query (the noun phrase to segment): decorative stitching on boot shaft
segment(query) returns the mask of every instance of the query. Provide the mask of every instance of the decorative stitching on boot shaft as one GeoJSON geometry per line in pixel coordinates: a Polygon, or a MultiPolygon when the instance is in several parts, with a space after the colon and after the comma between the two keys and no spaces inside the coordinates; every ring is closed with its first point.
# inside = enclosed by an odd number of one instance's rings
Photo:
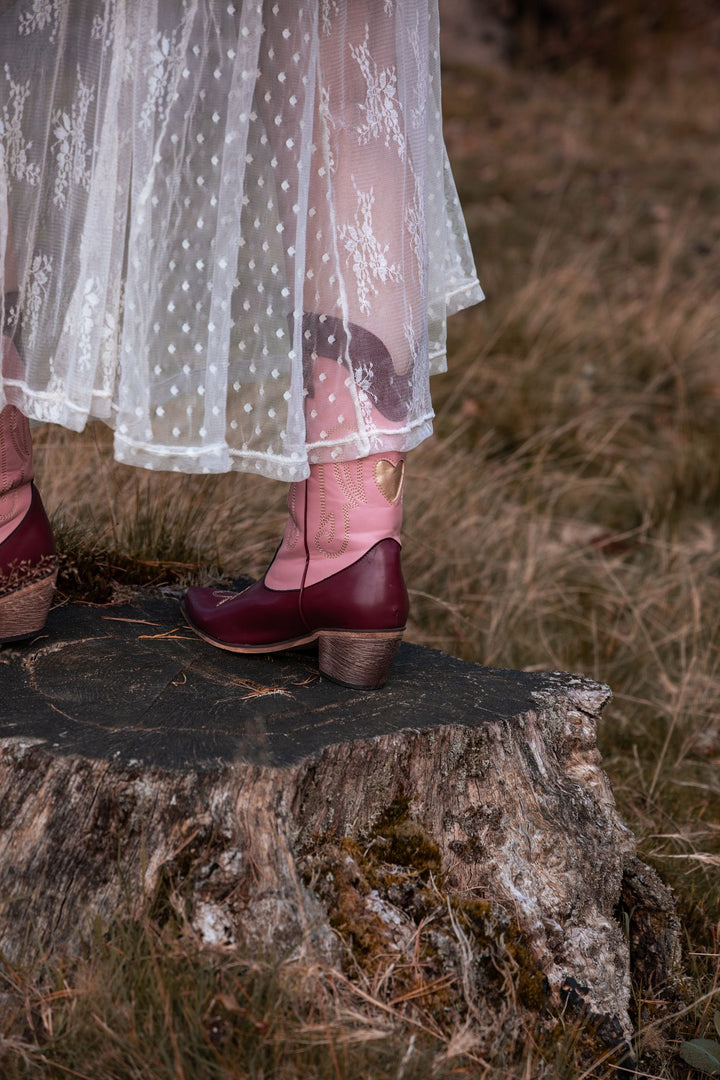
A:
{"type": "Polygon", "coordinates": [[[363,472],[363,459],[354,462],[338,463],[331,466],[318,465],[319,484],[320,522],[314,538],[315,549],[325,558],[337,558],[343,556],[347,550],[350,540],[350,510],[355,509],[367,503],[363,472]],[[338,550],[329,550],[327,545],[335,544],[337,522],[335,513],[327,510],[326,468],[332,468],[334,480],[345,496],[346,500],[342,505],[343,521],[343,538],[338,550]],[[355,478],[352,474],[354,466],[355,478]]]}
{"type": "Polygon", "coordinates": [[[298,483],[291,483],[287,498],[287,506],[289,517],[283,538],[282,545],[286,551],[293,551],[297,545],[302,535],[297,515],[297,493],[298,483]]]}

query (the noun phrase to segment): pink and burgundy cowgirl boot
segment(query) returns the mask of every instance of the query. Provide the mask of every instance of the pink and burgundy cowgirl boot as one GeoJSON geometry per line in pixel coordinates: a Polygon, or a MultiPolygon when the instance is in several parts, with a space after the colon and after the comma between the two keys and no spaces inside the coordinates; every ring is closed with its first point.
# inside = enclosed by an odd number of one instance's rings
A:
{"type": "Polygon", "coordinates": [[[348,462],[312,466],[309,480],[291,485],[288,503],[290,513],[282,542],[264,578],[240,593],[198,588],[187,590],[183,610],[192,628],[209,643],[237,653],[268,653],[318,641],[320,672],[341,684],[369,690],[385,684],[404,630],[408,612],[408,598],[400,563],[400,534],[404,461],[401,454],[391,453],[348,462]]]}
{"type": "MultiPolygon", "coordinates": [[[[390,451],[348,461],[311,465],[309,479],[291,485],[288,501],[289,516],[281,544],[264,578],[241,593],[196,588],[188,590],[182,608],[192,628],[204,639],[221,648],[241,653],[266,653],[318,642],[320,672],[345,686],[368,689],[385,684],[408,618],[408,596],[401,570],[400,549],[404,455],[390,451]]],[[[303,359],[306,390],[306,434],[310,455],[315,447],[339,445],[357,428],[357,409],[368,430],[391,432],[404,421],[410,388],[409,376],[396,375],[389,353],[379,338],[360,327],[351,326],[349,335],[337,318],[307,314],[303,318],[303,359]]]]}
{"type": "MultiPolygon", "coordinates": [[[[21,639],[39,632],[45,624],[52,599],[57,575],[56,548],[51,528],[41,500],[33,482],[32,446],[29,422],[14,405],[6,405],[0,412],[0,643],[21,639]]],[[[14,377],[16,368],[23,367],[10,337],[3,337],[3,371],[14,377]]]]}

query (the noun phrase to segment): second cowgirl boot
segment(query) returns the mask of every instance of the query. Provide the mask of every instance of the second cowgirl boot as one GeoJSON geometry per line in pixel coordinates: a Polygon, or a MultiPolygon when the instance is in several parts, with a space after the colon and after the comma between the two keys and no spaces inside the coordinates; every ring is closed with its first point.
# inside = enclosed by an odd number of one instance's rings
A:
{"type": "Polygon", "coordinates": [[[0,413],[0,643],[28,637],[42,629],[47,618],[53,594],[57,573],[56,550],[52,531],[39,495],[33,483],[32,447],[29,423],[16,407],[8,404],[0,413]]]}
{"type": "Polygon", "coordinates": [[[384,685],[402,636],[408,613],[408,599],[400,565],[400,540],[404,459],[400,453],[388,453],[348,462],[312,466],[309,480],[292,487],[289,499],[290,515],[281,545],[264,579],[239,594],[213,589],[189,589],[184,602],[184,613],[198,634],[217,647],[241,653],[258,653],[278,651],[318,641],[320,672],[342,684],[366,690],[384,685]]]}

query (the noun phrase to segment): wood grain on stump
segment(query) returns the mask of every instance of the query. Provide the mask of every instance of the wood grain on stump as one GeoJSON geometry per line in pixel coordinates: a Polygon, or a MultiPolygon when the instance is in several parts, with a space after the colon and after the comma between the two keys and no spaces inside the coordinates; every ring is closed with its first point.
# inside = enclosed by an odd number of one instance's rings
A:
{"type": "Polygon", "coordinates": [[[55,610],[42,637],[0,652],[0,951],[17,961],[42,949],[75,948],[97,915],[108,920],[128,899],[138,915],[163,896],[184,914],[206,943],[282,953],[312,949],[329,963],[343,963],[343,950],[361,945],[365,952],[412,949],[419,922],[432,922],[428,896],[456,897],[433,930],[436,959],[481,998],[484,992],[482,952],[490,923],[516,927],[536,972],[535,994],[572,1002],[598,1019],[607,1042],[629,1038],[630,959],[657,987],[677,973],[679,932],[671,897],[652,870],[636,860],[634,838],[620,819],[596,746],[596,723],[610,695],[607,687],[577,676],[492,670],[409,644],[402,646],[388,687],[361,693],[321,680],[309,652],[247,658],[217,651],[184,629],[175,598],[164,596],[112,607],[70,606],[55,610]]]}

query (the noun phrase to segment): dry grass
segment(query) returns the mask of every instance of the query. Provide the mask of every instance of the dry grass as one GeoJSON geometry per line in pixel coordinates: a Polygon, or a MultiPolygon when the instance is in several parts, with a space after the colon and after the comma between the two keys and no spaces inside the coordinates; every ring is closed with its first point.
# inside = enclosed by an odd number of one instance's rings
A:
{"type": "MultiPolygon", "coordinates": [[[[237,955],[234,950],[204,950],[189,928],[148,918],[142,920],[118,919],[111,927],[97,927],[84,955],[23,971],[2,964],[2,1035],[0,1039],[0,1074],[4,1079],[79,1077],[83,1080],[335,1080],[360,1077],[370,1080],[601,1080],[620,1075],[617,1052],[603,1048],[591,1025],[547,1005],[534,1016],[518,979],[518,966],[503,949],[503,936],[497,938],[493,955],[486,958],[487,989],[481,998],[467,993],[464,974],[448,994],[451,977],[428,978],[421,958],[398,963],[398,952],[377,958],[372,970],[348,962],[348,975],[307,959],[264,961],[237,955]]],[[[647,1024],[642,1039],[654,1050],[665,1047],[662,1036],[647,1024]]],[[[468,973],[468,985],[476,983],[478,972],[468,973]]],[[[459,941],[464,931],[456,925],[459,941]]]]}
{"type": "MultiPolygon", "coordinates": [[[[720,607],[720,110],[716,57],[695,50],[666,57],[632,80],[619,101],[603,77],[585,70],[558,74],[448,71],[445,91],[448,142],[489,302],[450,322],[451,372],[436,381],[437,434],[412,456],[408,489],[405,564],[414,603],[409,638],[480,662],[507,667],[573,669],[610,683],[616,695],[600,735],[604,760],[624,816],[639,838],[641,854],[674,886],[687,934],[690,995],[699,1001],[678,1023],[656,1016],[648,1002],[637,1002],[645,1076],[688,1077],[674,1053],[678,1038],[708,1034],[720,968],[720,657],[717,644],[720,607]]],[[[84,1076],[83,1054],[93,1079],[109,1077],[498,1077],[531,1078],[617,1075],[609,1063],[587,1073],[578,1065],[579,1032],[561,1029],[554,1043],[515,1045],[486,1065],[474,1058],[472,1027],[418,1032],[406,1017],[346,987],[325,987],[314,1009],[300,1014],[288,972],[241,969],[234,960],[188,959],[173,941],[158,946],[149,927],[97,949],[83,968],[58,974],[54,994],[31,973],[17,979],[27,1018],[5,1028],[3,1076],[84,1076]],[[203,1022],[212,1000],[235,1057],[220,1052],[203,1022]],[[149,989],[127,989],[127,966],[138,948],[149,989]],[[139,1046],[157,1048],[144,1060],[139,1046]]],[[[126,580],[261,572],[283,522],[282,491],[254,477],[186,478],[136,474],[111,464],[104,432],[72,437],[53,428],[37,435],[41,485],[50,507],[72,523],[72,550],[128,552],[145,568],[118,572],[126,580]]]]}

